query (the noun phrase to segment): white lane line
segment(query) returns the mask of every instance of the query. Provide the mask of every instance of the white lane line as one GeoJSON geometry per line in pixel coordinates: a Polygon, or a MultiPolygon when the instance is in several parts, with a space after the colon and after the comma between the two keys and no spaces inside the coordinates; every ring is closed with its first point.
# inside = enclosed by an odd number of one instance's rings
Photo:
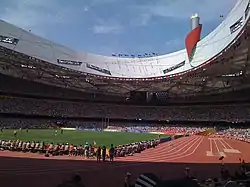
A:
{"type": "Polygon", "coordinates": [[[227,149],[226,145],[223,143],[221,139],[218,139],[218,140],[225,150],[226,149],[227,149]]]}
{"type": "MultiPolygon", "coordinates": [[[[163,162],[167,160],[172,160],[172,158],[175,158],[179,156],[185,155],[185,153],[187,153],[192,147],[196,145],[196,143],[201,142],[199,141],[203,138],[200,138],[198,139],[190,145],[188,147],[186,150],[181,152],[177,154],[169,155],[166,157],[166,155],[162,154],[161,156],[160,154],[160,159],[154,159],[158,161],[156,162],[161,162],[161,161],[163,162]]],[[[147,160],[148,162],[148,159],[147,160]]]]}
{"type": "Polygon", "coordinates": [[[230,144],[225,141],[225,139],[222,139],[222,142],[226,144],[230,149],[234,149],[230,144]]]}
{"type": "Polygon", "coordinates": [[[213,153],[213,152],[212,139],[209,139],[210,147],[210,152],[213,153]]]}
{"type": "Polygon", "coordinates": [[[216,140],[214,140],[214,143],[217,150],[218,154],[220,154],[220,151],[217,144],[216,140]]]}
{"type": "Polygon", "coordinates": [[[218,148],[217,140],[214,140],[215,145],[218,152],[218,155],[221,156],[226,157],[225,153],[223,151],[225,150],[220,151],[219,146],[218,148]]]}
{"type": "Polygon", "coordinates": [[[172,155],[176,155],[175,154],[180,152],[191,144],[196,141],[200,139],[198,138],[197,138],[193,139],[194,140],[188,142],[187,144],[186,141],[184,146],[180,145],[176,145],[178,146],[166,152],[165,150],[164,152],[165,149],[158,152],[155,152],[155,154],[151,154],[151,153],[147,155],[143,155],[136,157],[131,157],[127,159],[126,160],[126,161],[131,160],[135,160],[137,158],[141,160],[143,159],[147,159],[148,160],[152,158],[155,159],[162,157],[163,154],[164,156],[164,157],[172,155]]]}
{"type": "MultiPolygon", "coordinates": [[[[193,147],[194,146],[195,146],[192,152],[187,154],[171,158],[168,158],[160,161],[164,162],[171,161],[187,157],[193,155],[197,150],[202,142],[203,142],[204,138],[205,137],[200,138],[200,141],[195,142],[197,143],[196,147],[194,143],[192,147],[193,147]]],[[[190,148],[188,149],[191,149],[191,146],[190,148]]]]}
{"type": "MultiPolygon", "coordinates": [[[[133,155],[133,158],[141,158],[145,155],[143,154],[147,154],[147,158],[150,155],[154,155],[159,153],[159,148],[161,153],[162,152],[167,153],[172,151],[176,148],[173,148],[173,145],[169,143],[164,145],[167,145],[163,147],[158,147],[155,149],[148,149],[147,153],[145,150],[143,153],[141,153],[133,155]],[[172,149],[169,149],[170,148],[172,149]]],[[[184,139],[184,140],[176,142],[175,141],[175,145],[179,146],[178,147],[183,145],[186,144],[187,140],[188,139],[184,139]]],[[[192,140],[196,139],[197,138],[193,138],[192,136],[192,140]]]]}
{"type": "Polygon", "coordinates": [[[198,138],[192,138],[191,142],[190,140],[188,141],[186,140],[182,142],[174,144],[177,146],[173,147],[172,145],[170,146],[165,146],[164,148],[160,149],[156,148],[156,149],[150,152],[145,152],[138,154],[137,154],[134,156],[129,158],[141,158],[145,157],[149,158],[151,155],[155,156],[156,154],[163,153],[166,155],[171,154],[173,154],[173,150],[175,154],[176,150],[177,152],[179,151],[175,148],[183,147],[182,148],[186,146],[187,146],[187,142],[189,142],[189,143],[196,140],[198,138]]]}

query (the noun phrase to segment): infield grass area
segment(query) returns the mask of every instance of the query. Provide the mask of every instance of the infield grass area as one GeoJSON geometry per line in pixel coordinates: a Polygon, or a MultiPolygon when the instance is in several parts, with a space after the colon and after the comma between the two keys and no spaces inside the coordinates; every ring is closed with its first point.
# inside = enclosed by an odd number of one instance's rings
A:
{"type": "MultiPolygon", "coordinates": [[[[100,145],[100,146],[104,145],[110,148],[110,144],[119,145],[136,142],[144,140],[148,140],[158,138],[158,135],[152,134],[129,133],[125,132],[107,132],[85,131],[76,131],[64,130],[63,134],[60,133],[59,129],[56,136],[55,134],[55,130],[34,130],[30,129],[28,133],[26,130],[18,131],[20,130],[16,131],[18,132],[16,137],[14,137],[14,130],[3,130],[3,132],[0,132],[0,139],[3,140],[13,140],[18,139],[24,141],[43,141],[47,143],[72,143],[76,145],[82,145],[86,143],[87,142],[91,144],[95,141],[96,145],[100,145]]],[[[161,135],[161,137],[165,137],[167,136],[161,135]]]]}

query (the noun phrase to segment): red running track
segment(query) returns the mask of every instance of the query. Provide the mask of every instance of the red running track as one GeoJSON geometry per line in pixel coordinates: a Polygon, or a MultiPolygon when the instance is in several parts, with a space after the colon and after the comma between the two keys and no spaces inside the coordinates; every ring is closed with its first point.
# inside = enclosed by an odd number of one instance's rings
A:
{"type": "Polygon", "coordinates": [[[114,163],[97,163],[93,160],[85,160],[80,157],[61,156],[57,157],[51,157],[47,158],[41,155],[27,153],[11,152],[4,151],[0,153],[0,178],[1,184],[6,187],[25,186],[51,187],[59,184],[62,180],[69,179],[71,175],[77,172],[82,176],[84,184],[88,187],[117,186],[123,185],[123,180],[124,176],[127,171],[131,172],[134,178],[141,172],[152,172],[164,179],[182,177],[182,172],[184,167],[189,166],[198,178],[213,177],[219,175],[220,161],[217,159],[221,156],[226,156],[224,161],[229,169],[234,169],[238,166],[239,158],[245,159],[246,163],[250,161],[250,152],[248,152],[250,145],[246,143],[228,139],[216,138],[211,138],[200,136],[193,136],[179,139],[170,142],[164,143],[153,149],[149,149],[139,154],[133,156],[122,158],[117,158],[114,163]]]}

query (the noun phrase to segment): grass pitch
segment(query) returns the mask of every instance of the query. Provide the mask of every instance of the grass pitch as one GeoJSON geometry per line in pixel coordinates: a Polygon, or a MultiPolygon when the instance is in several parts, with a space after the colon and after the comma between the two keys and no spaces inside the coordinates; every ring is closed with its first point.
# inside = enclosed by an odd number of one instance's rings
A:
{"type": "MultiPolygon", "coordinates": [[[[14,137],[14,130],[3,130],[3,132],[0,132],[0,140],[13,140],[17,139],[25,141],[43,141],[47,143],[72,143],[76,145],[82,145],[86,143],[87,142],[93,145],[94,141],[97,145],[110,147],[110,144],[118,145],[136,142],[144,140],[148,140],[158,138],[158,135],[152,134],[129,133],[125,132],[107,132],[85,131],[74,131],[64,130],[63,134],[61,134],[59,129],[57,135],[55,135],[55,130],[34,130],[30,129],[28,133],[26,130],[18,131],[17,135],[18,136],[14,137]]],[[[161,137],[165,137],[163,136],[161,135],[161,137]]]]}

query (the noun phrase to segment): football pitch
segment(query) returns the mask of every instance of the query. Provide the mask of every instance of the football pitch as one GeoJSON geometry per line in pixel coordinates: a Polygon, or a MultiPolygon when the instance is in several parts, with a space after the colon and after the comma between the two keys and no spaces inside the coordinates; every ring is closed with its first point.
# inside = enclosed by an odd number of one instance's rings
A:
{"type": "MultiPolygon", "coordinates": [[[[104,146],[110,147],[110,144],[119,145],[141,141],[145,140],[149,140],[158,138],[158,135],[154,134],[131,133],[127,132],[108,132],[86,131],[78,131],[64,130],[62,135],[59,129],[56,135],[54,130],[44,130],[30,129],[27,133],[26,130],[18,131],[17,135],[18,136],[14,137],[14,130],[3,130],[3,132],[0,132],[0,140],[11,140],[34,141],[43,141],[46,143],[72,143],[76,145],[83,145],[87,142],[92,145],[96,142],[96,145],[101,146],[106,145],[104,146]]],[[[166,137],[168,136],[161,135],[161,137],[166,137]]]]}

